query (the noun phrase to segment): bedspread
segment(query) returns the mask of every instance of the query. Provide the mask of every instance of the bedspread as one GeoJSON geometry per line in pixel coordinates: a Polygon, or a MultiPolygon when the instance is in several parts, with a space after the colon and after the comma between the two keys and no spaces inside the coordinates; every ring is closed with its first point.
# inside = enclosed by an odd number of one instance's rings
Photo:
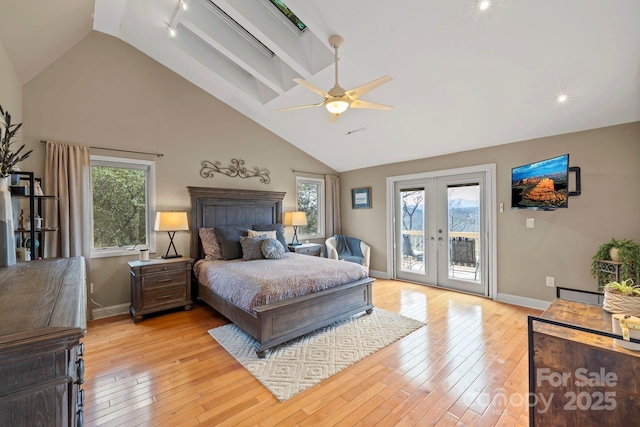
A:
{"type": "Polygon", "coordinates": [[[266,259],[247,261],[240,260],[224,261],[198,261],[194,268],[194,273],[200,283],[235,305],[251,312],[254,307],[269,304],[363,279],[367,277],[367,271],[359,264],[293,253],[286,253],[284,258],[279,260],[266,259]]]}

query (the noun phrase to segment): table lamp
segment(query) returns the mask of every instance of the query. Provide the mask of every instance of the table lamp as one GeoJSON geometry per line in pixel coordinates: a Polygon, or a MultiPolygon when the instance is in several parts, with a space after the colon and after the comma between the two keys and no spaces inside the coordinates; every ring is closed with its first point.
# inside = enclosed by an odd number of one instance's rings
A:
{"type": "Polygon", "coordinates": [[[162,258],[165,259],[182,257],[183,256],[178,254],[175,246],[173,240],[176,231],[182,231],[189,230],[187,215],[187,212],[157,212],[155,226],[155,231],[167,231],[170,238],[170,243],[166,253],[162,258]],[[169,252],[173,246],[174,254],[170,255],[169,252]]]}
{"type": "Polygon", "coordinates": [[[284,226],[293,226],[294,234],[292,240],[291,245],[294,246],[300,245],[297,234],[298,226],[302,226],[307,225],[306,213],[302,211],[297,211],[293,212],[286,212],[284,218],[284,226]]]}

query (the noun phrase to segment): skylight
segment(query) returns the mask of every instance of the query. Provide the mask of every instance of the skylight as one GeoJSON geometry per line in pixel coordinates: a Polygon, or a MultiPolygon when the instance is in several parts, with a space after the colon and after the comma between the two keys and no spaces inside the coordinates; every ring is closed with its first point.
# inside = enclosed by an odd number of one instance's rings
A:
{"type": "Polygon", "coordinates": [[[281,0],[270,0],[270,2],[278,8],[282,14],[286,16],[288,20],[292,22],[300,31],[304,31],[306,29],[306,25],[284,4],[281,0]]]}
{"type": "Polygon", "coordinates": [[[248,40],[270,57],[274,57],[275,56],[274,52],[270,49],[263,43],[251,33],[248,31],[228,14],[213,1],[209,0],[210,3],[215,9],[218,13],[231,27],[235,29],[248,40]]]}

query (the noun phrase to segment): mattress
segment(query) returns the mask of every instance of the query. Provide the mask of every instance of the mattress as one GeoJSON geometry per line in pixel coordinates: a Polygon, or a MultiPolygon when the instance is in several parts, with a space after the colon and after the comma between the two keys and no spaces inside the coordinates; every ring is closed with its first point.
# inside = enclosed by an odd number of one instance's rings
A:
{"type": "Polygon", "coordinates": [[[264,259],[245,261],[241,259],[226,261],[221,260],[213,261],[199,260],[194,267],[194,273],[200,284],[207,287],[221,297],[239,307],[251,312],[253,308],[324,290],[368,277],[366,269],[360,264],[288,252],[282,260],[264,259]]]}

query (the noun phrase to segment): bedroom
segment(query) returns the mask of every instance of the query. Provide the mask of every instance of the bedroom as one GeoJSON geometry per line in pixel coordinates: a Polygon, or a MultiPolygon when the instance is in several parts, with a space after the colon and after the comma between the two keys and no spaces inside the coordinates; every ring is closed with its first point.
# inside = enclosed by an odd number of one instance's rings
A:
{"type": "MultiPolygon", "coordinates": [[[[38,141],[44,139],[117,148],[133,146],[142,151],[162,152],[165,156],[157,161],[157,208],[169,210],[189,210],[188,185],[277,190],[295,194],[295,176],[290,169],[327,173],[338,172],[237,112],[125,43],[94,30],[68,50],[51,59],[51,64],[25,81],[19,76],[5,50],[1,52],[0,93],[3,105],[26,125],[21,139],[35,152],[23,165],[24,170],[42,171],[44,151],[38,141]],[[226,161],[237,156],[249,164],[270,169],[273,177],[270,185],[223,177],[207,180],[199,177],[199,165],[202,160],[226,161]]],[[[614,236],[640,239],[636,212],[640,206],[640,173],[636,163],[640,155],[640,123],[636,108],[633,119],[614,126],[593,128],[587,123],[583,131],[526,140],[501,141],[509,144],[341,172],[341,182],[344,230],[353,236],[361,236],[372,245],[372,271],[386,273],[386,235],[369,230],[385,230],[385,177],[427,171],[457,168],[476,164],[497,163],[497,198],[507,204],[509,172],[513,166],[563,153],[571,153],[572,163],[582,168],[583,195],[573,200],[570,208],[562,212],[538,212],[530,214],[537,221],[535,230],[525,229],[526,213],[507,210],[498,217],[498,293],[525,303],[551,302],[555,291],[544,285],[544,276],[554,276],[558,284],[589,289],[594,283],[589,274],[588,263],[598,245],[614,236]],[[372,186],[373,206],[371,210],[350,210],[350,188],[372,186]],[[522,274],[522,259],[527,259],[527,265],[545,266],[529,274],[522,274]],[[600,225],[611,215],[612,206],[618,214],[604,227],[600,225]]],[[[126,259],[93,259],[92,268],[95,300],[104,306],[125,311],[129,301],[129,280],[126,259]]],[[[178,233],[175,237],[179,252],[188,253],[189,243],[187,235],[178,233]]],[[[295,201],[287,196],[284,211],[294,209],[295,201]]],[[[167,247],[168,238],[158,235],[158,247],[167,247]]]]}

